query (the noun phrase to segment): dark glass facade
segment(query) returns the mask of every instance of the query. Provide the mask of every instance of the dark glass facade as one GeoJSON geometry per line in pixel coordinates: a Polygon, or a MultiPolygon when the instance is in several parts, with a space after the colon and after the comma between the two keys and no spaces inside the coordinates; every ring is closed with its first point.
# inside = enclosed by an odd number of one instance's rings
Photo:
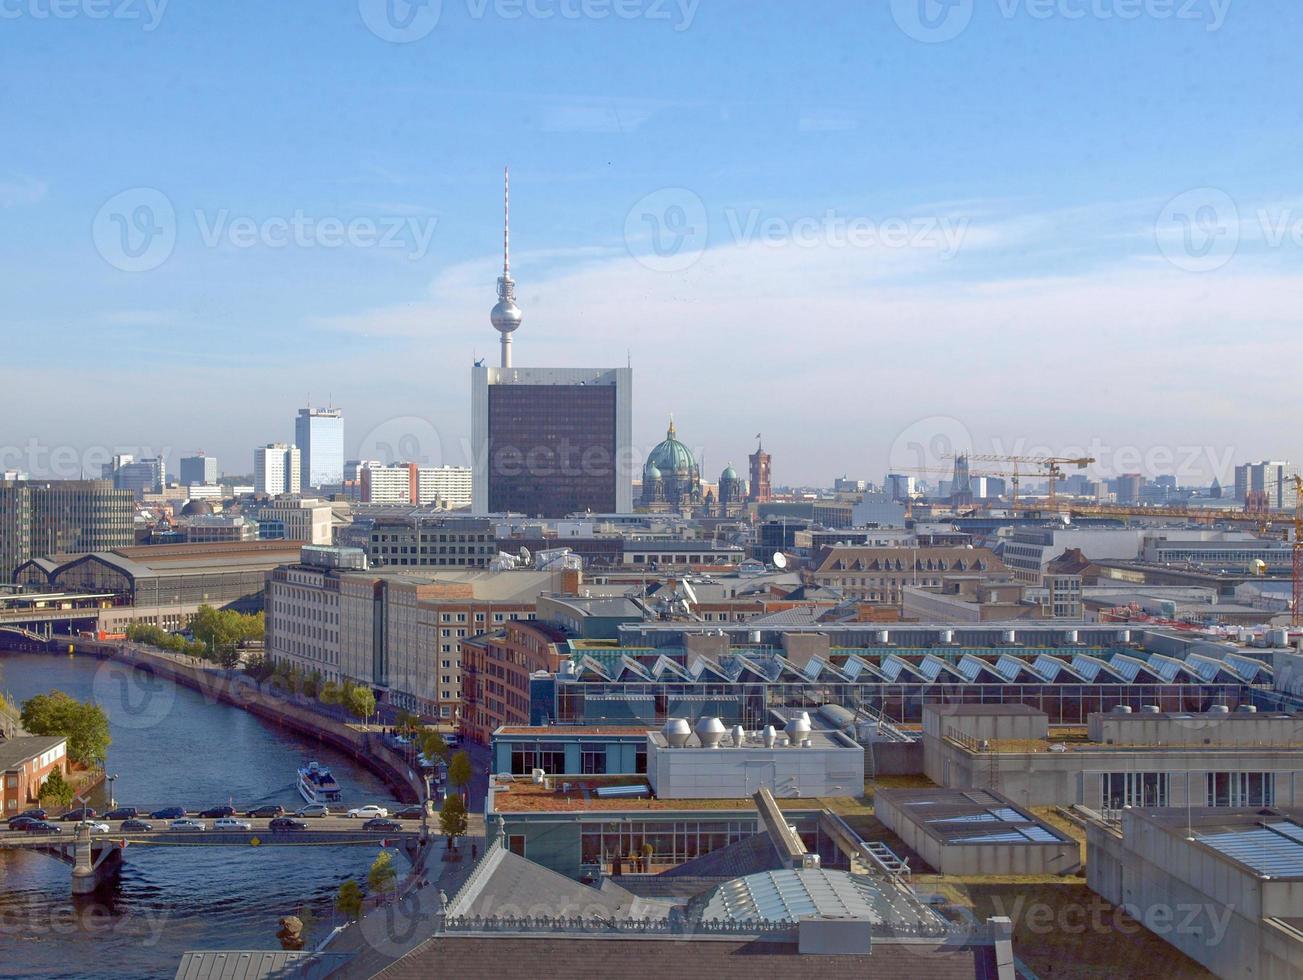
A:
{"type": "Polygon", "coordinates": [[[488,393],[488,504],[490,512],[516,512],[531,516],[558,517],[585,510],[608,514],[617,510],[617,445],[616,388],[612,385],[540,385],[514,384],[490,386],[488,393]]]}

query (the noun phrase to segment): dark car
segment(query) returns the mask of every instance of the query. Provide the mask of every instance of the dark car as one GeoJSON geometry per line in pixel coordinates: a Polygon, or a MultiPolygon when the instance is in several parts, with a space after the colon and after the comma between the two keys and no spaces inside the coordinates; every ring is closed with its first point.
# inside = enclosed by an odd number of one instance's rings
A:
{"type": "Polygon", "coordinates": [[[362,826],[362,830],[375,831],[402,831],[402,825],[394,819],[377,817],[366,821],[362,826]]]}
{"type": "Polygon", "coordinates": [[[59,817],[60,821],[78,821],[91,820],[97,816],[95,809],[90,807],[85,807],[70,811],[59,817]]]}
{"type": "Polygon", "coordinates": [[[57,824],[47,821],[34,821],[26,826],[26,833],[35,835],[38,834],[45,834],[56,835],[62,833],[62,828],[57,824]]]}
{"type": "Polygon", "coordinates": [[[185,817],[187,812],[184,807],[176,806],[172,807],[167,807],[151,812],[149,815],[151,819],[164,820],[170,820],[185,817]]]}
{"type": "Polygon", "coordinates": [[[219,818],[230,817],[234,815],[235,811],[234,807],[226,805],[208,808],[202,811],[197,815],[201,818],[219,818]]]}
{"type": "Polygon", "coordinates": [[[244,816],[255,818],[269,817],[273,818],[285,816],[285,808],[278,804],[270,804],[257,807],[246,812],[244,816]]]}
{"type": "Polygon", "coordinates": [[[291,831],[308,830],[308,825],[305,821],[286,816],[278,816],[270,821],[269,825],[269,829],[273,831],[291,831]]]}
{"type": "Polygon", "coordinates": [[[132,818],[122,821],[120,829],[125,832],[152,831],[153,825],[147,821],[135,818],[132,818]]]}
{"type": "Polygon", "coordinates": [[[12,831],[25,831],[30,824],[41,822],[37,818],[29,816],[17,816],[8,820],[8,828],[12,831]]]}
{"type": "Polygon", "coordinates": [[[48,819],[48,812],[43,808],[32,808],[24,811],[16,816],[23,817],[27,817],[38,820],[44,820],[48,819]]]}
{"type": "Polygon", "coordinates": [[[126,820],[135,818],[139,816],[139,810],[135,807],[118,807],[102,815],[102,819],[110,821],[126,820]]]}
{"type": "Polygon", "coordinates": [[[425,809],[420,805],[406,806],[392,814],[394,819],[402,820],[421,819],[425,809]]]}

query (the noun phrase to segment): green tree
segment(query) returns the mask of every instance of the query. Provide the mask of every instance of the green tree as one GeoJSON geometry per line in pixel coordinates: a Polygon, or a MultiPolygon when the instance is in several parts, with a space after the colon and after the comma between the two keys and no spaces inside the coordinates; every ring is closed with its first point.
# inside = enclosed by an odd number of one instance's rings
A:
{"type": "Polygon", "coordinates": [[[459,792],[464,791],[471,781],[473,776],[473,771],[469,755],[464,751],[460,751],[453,755],[448,767],[448,777],[450,785],[459,792]]]}
{"type": "Polygon", "coordinates": [[[358,919],[361,915],[363,904],[363,896],[361,888],[355,880],[349,878],[340,885],[335,901],[335,908],[347,918],[353,920],[358,919]]]}
{"type": "Polygon", "coordinates": [[[75,794],[74,787],[66,781],[60,768],[55,768],[46,779],[40,788],[38,796],[41,802],[60,809],[67,809],[73,801],[75,794]]]}
{"type": "Polygon", "coordinates": [[[331,705],[340,704],[342,700],[342,691],[339,685],[334,681],[327,681],[322,686],[320,692],[319,699],[322,703],[331,705]]]}
{"type": "Polygon", "coordinates": [[[376,709],[376,700],[374,694],[369,687],[361,686],[353,686],[346,692],[344,705],[350,713],[360,720],[366,721],[376,709]]]}
{"type": "Polygon", "coordinates": [[[68,737],[68,755],[75,762],[84,766],[103,765],[111,739],[107,714],[93,702],[80,702],[62,691],[54,690],[48,694],[38,695],[23,703],[21,717],[23,727],[32,735],[60,735],[68,737]]]}
{"type": "Polygon", "coordinates": [[[460,795],[454,794],[446,797],[439,815],[441,832],[448,837],[450,849],[454,847],[456,838],[466,834],[468,826],[468,817],[466,807],[460,795]]]}
{"type": "Polygon", "coordinates": [[[397,872],[393,865],[392,855],[387,851],[380,851],[367,873],[367,880],[368,890],[373,894],[385,896],[396,887],[397,872]]]}
{"type": "Polygon", "coordinates": [[[430,730],[423,736],[420,746],[422,754],[431,762],[438,760],[445,760],[448,752],[448,747],[442,735],[438,731],[430,730]]]}

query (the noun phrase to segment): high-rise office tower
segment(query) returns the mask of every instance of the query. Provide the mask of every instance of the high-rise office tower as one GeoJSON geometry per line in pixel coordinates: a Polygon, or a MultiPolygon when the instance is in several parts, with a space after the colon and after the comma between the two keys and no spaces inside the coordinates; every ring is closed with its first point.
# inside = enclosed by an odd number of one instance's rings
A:
{"type": "Polygon", "coordinates": [[[9,582],[18,566],[28,560],[49,555],[108,550],[133,545],[135,506],[131,490],[115,488],[110,480],[39,481],[0,481],[0,581],[9,582]]]}
{"type": "Polygon", "coordinates": [[[111,462],[102,466],[102,477],[112,481],[115,488],[129,490],[138,498],[146,493],[161,493],[165,486],[165,464],[161,456],[136,460],[133,455],[120,454],[113,456],[111,462]]]}
{"type": "Polygon", "coordinates": [[[216,483],[218,475],[216,458],[200,453],[196,455],[181,458],[179,462],[179,482],[183,485],[211,485],[216,483]]]}
{"type": "Polygon", "coordinates": [[[272,496],[287,494],[298,494],[301,490],[301,455],[298,447],[279,443],[272,443],[254,450],[254,493],[272,496]]]}
{"type": "Polygon", "coordinates": [[[512,361],[512,336],[524,319],[516,303],[509,257],[509,183],[504,179],[503,275],[498,279],[498,299],[490,318],[501,339],[501,362],[499,368],[476,364],[472,371],[473,510],[478,514],[513,512],[534,516],[559,517],[576,512],[612,513],[632,511],[632,374],[630,368],[517,368],[512,361]]]}
{"type": "Polygon", "coordinates": [[[342,484],[344,476],[344,422],[341,409],[323,408],[315,409],[308,407],[299,410],[295,426],[295,445],[300,449],[302,460],[302,481],[305,486],[316,487],[342,484]]]}

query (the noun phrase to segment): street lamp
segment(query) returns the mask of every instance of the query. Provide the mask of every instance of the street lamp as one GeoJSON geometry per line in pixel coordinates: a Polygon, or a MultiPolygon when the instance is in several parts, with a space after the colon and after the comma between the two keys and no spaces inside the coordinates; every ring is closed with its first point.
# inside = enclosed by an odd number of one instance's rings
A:
{"type": "Polygon", "coordinates": [[[113,783],[120,776],[117,774],[107,775],[106,779],[109,785],[108,802],[109,809],[112,809],[116,808],[116,803],[113,792],[113,783]]]}

